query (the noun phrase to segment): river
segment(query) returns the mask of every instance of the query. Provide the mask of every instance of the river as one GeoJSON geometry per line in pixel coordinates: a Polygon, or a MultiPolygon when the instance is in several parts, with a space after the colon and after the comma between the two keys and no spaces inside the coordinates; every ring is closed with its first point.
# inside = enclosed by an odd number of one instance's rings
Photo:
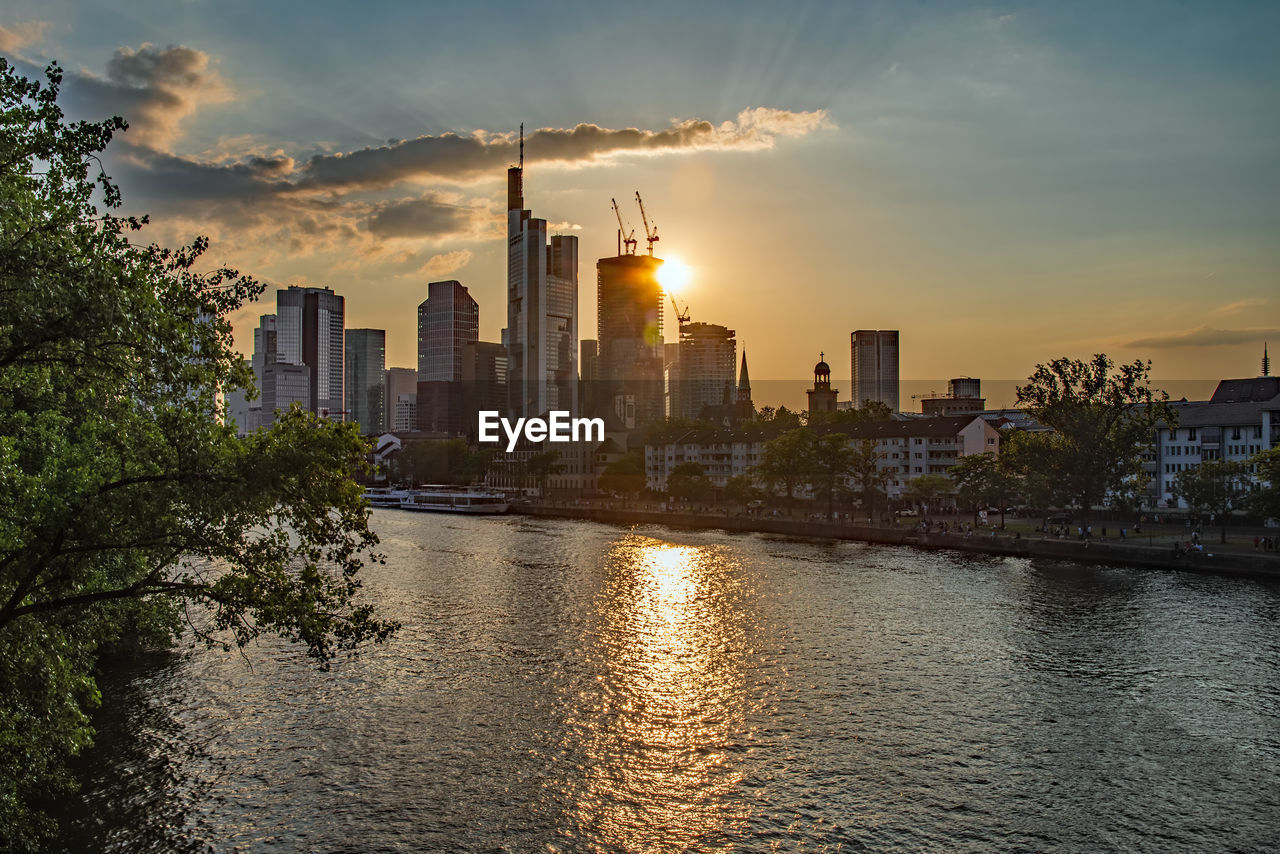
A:
{"type": "Polygon", "coordinates": [[[367,596],[404,626],[392,642],[319,672],[296,648],[270,640],[236,653],[156,653],[113,667],[105,677],[99,743],[80,763],[85,791],[69,805],[68,849],[122,851],[901,851],[1264,850],[1280,839],[1280,585],[1248,580],[732,534],[514,517],[480,519],[378,510],[372,518],[388,562],[365,569],[367,596]]]}

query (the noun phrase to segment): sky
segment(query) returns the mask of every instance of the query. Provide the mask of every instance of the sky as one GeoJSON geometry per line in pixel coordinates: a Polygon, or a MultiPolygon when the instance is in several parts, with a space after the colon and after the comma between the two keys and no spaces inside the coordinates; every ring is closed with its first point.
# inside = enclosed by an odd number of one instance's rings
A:
{"type": "MultiPolygon", "coordinates": [[[[274,310],[272,288],[296,284],[331,287],[346,298],[348,327],[386,328],[388,366],[416,365],[416,310],[429,281],[457,278],[480,303],[481,338],[496,341],[505,322],[505,169],[515,161],[518,127],[526,125],[525,206],[580,242],[579,337],[595,336],[595,259],[617,252],[613,197],[645,247],[635,191],[659,230],[656,254],[691,268],[678,297],[694,320],[729,325],[749,354],[752,380],[803,380],[824,351],[837,387],[848,388],[851,330],[900,329],[902,378],[943,383],[948,376],[1024,379],[1040,361],[1105,352],[1117,360],[1150,359],[1156,383],[1257,375],[1264,341],[1280,352],[1280,26],[1280,3],[648,2],[621,7],[595,3],[409,3],[79,2],[9,0],[0,14],[0,53],[30,77],[54,59],[65,69],[64,104],[74,117],[124,116],[130,123],[105,158],[131,212],[151,214],[150,239],[169,246],[207,234],[210,264],[229,263],[272,286],[234,318],[237,344],[248,355],[257,316],[274,310]]],[[[667,306],[668,341],[677,325],[667,306]]]]}

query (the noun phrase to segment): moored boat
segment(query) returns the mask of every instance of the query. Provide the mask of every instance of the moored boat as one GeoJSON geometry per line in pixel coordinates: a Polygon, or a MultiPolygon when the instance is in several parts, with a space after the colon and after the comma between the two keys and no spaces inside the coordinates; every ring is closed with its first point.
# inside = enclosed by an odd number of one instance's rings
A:
{"type": "Polygon", "coordinates": [[[404,498],[410,494],[410,490],[401,488],[389,487],[367,487],[362,495],[373,507],[400,507],[404,498]]]}
{"type": "Polygon", "coordinates": [[[499,493],[479,490],[469,490],[440,488],[410,489],[402,499],[399,506],[403,509],[419,511],[446,512],[476,515],[492,515],[506,513],[509,505],[506,497],[499,493]]]}

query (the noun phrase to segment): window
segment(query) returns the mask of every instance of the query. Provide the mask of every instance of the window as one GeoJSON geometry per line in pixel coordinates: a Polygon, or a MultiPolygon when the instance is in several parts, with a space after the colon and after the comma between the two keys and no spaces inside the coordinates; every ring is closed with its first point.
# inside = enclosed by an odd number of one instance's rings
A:
{"type": "Polygon", "coordinates": [[[1254,438],[1262,439],[1262,427],[1259,425],[1254,427],[1254,438]]]}
{"type": "Polygon", "coordinates": [[[1232,434],[1231,439],[1236,440],[1241,440],[1241,430],[1239,426],[1232,428],[1232,434]]]}
{"type": "Polygon", "coordinates": [[[1170,429],[1169,432],[1169,441],[1177,441],[1177,433],[1176,429],[1170,429]]]}
{"type": "Polygon", "coordinates": [[[1188,434],[1187,436],[1188,440],[1195,440],[1197,437],[1197,432],[1195,428],[1188,428],[1188,434]]]}

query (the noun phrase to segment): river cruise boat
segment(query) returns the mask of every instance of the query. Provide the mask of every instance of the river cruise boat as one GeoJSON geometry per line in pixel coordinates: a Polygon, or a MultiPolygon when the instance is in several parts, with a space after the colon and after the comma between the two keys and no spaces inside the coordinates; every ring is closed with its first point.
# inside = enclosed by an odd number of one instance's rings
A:
{"type": "Polygon", "coordinates": [[[400,507],[404,498],[410,494],[410,490],[402,488],[386,487],[370,487],[365,489],[363,496],[372,507],[400,507]]]}
{"type": "Polygon", "coordinates": [[[493,515],[506,513],[509,505],[507,499],[500,493],[482,491],[429,487],[410,490],[402,499],[399,506],[403,509],[418,511],[446,512],[475,515],[493,515]]]}

